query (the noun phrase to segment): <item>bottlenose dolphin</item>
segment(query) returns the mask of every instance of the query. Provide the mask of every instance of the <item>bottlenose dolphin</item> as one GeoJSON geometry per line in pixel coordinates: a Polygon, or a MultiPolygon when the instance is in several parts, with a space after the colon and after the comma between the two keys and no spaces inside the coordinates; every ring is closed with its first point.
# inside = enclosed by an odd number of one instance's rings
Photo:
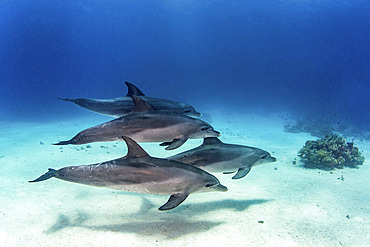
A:
{"type": "Polygon", "coordinates": [[[208,138],[205,138],[203,144],[193,149],[168,157],[168,159],[181,162],[187,164],[201,168],[208,172],[222,172],[225,174],[237,172],[231,179],[239,179],[244,177],[250,172],[251,168],[257,165],[266,163],[275,162],[276,158],[271,156],[268,152],[258,148],[240,145],[230,144],[225,144],[216,137],[212,137],[208,138]]]}
{"type": "Polygon", "coordinates": [[[38,182],[46,180],[52,177],[71,182],[94,186],[107,187],[114,189],[146,194],[165,195],[171,195],[169,199],[159,210],[169,210],[175,208],[185,200],[190,193],[217,191],[227,191],[227,187],[223,186],[216,177],[198,168],[178,162],[166,159],[154,158],[150,156],[133,140],[127,137],[122,137],[126,143],[128,148],[127,156],[113,160],[95,164],[78,166],[71,166],[62,168],[58,170],[51,169],[46,173],[38,178],[28,182],[38,182]]]}
{"type": "Polygon", "coordinates": [[[165,142],[160,145],[167,146],[165,150],[172,150],[178,148],[189,139],[220,136],[220,133],[214,130],[212,126],[202,120],[190,117],[182,114],[166,113],[153,109],[149,104],[137,96],[132,95],[135,105],[133,111],[124,116],[82,131],[70,140],[57,143],[54,145],[78,144],[82,144],[94,142],[104,142],[121,140],[121,136],[127,136],[138,142],[165,142]]]}
{"type": "Polygon", "coordinates": [[[139,89],[134,85],[128,82],[125,82],[128,88],[128,92],[126,96],[112,99],[92,99],[84,98],[76,99],[58,98],[58,99],[72,102],[82,107],[94,112],[115,117],[119,117],[123,116],[132,111],[134,107],[134,103],[130,96],[134,95],[138,96],[149,103],[152,107],[160,111],[166,112],[177,113],[185,114],[191,116],[199,117],[202,115],[195,110],[192,106],[182,103],[163,99],[145,96],[140,89],[139,89]]]}

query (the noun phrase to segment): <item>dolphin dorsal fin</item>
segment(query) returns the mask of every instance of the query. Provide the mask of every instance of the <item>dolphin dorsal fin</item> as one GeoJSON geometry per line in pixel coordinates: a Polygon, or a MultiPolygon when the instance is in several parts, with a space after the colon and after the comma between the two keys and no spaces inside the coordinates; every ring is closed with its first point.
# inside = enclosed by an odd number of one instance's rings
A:
{"type": "Polygon", "coordinates": [[[137,142],[130,138],[125,136],[122,136],[122,138],[126,143],[128,149],[127,156],[126,154],[125,158],[133,158],[148,157],[149,155],[146,151],[141,148],[141,147],[137,142]]]}
{"type": "Polygon", "coordinates": [[[133,95],[129,96],[133,99],[134,103],[134,109],[130,112],[140,112],[151,111],[155,111],[155,109],[149,104],[146,101],[135,95],[133,95]]]}
{"type": "Polygon", "coordinates": [[[223,142],[216,137],[206,137],[206,139],[205,137],[202,145],[209,145],[222,144],[223,142]]]}
{"type": "Polygon", "coordinates": [[[128,92],[126,96],[130,96],[134,95],[139,96],[145,96],[143,92],[134,85],[133,84],[126,81],[125,84],[126,84],[128,88],[128,92]]]}

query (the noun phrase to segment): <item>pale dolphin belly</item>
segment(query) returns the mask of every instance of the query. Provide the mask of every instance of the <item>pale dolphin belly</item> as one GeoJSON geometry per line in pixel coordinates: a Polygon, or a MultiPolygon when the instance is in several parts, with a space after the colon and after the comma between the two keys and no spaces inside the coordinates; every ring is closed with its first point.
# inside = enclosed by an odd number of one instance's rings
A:
{"type": "Polygon", "coordinates": [[[244,166],[243,163],[243,159],[242,157],[238,157],[240,158],[230,160],[217,162],[209,163],[206,162],[195,165],[195,166],[200,168],[208,172],[215,173],[231,172],[235,172],[240,168],[244,166]]]}
{"type": "Polygon", "coordinates": [[[126,133],[129,134],[131,138],[139,142],[158,142],[159,139],[162,142],[171,141],[177,138],[181,138],[183,133],[190,134],[191,134],[191,132],[180,125],[182,124],[176,124],[178,125],[174,125],[162,128],[150,129],[144,129],[140,131],[133,133],[126,133]]]}

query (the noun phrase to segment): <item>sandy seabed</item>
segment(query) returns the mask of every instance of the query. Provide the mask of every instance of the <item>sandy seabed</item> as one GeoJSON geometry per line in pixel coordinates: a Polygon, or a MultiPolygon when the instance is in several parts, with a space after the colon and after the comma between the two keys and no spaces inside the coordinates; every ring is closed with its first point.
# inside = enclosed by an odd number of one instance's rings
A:
{"type": "MultiPolygon", "coordinates": [[[[104,116],[80,118],[56,123],[20,123],[0,122],[0,246],[186,246],[370,246],[370,165],[370,143],[365,141],[355,142],[367,159],[364,165],[356,169],[347,168],[330,172],[314,169],[303,169],[298,158],[296,166],[291,162],[297,158],[297,153],[307,140],[318,139],[304,133],[296,134],[283,132],[285,120],[280,116],[265,117],[254,115],[225,115],[216,111],[211,113],[213,127],[222,133],[221,141],[257,147],[270,152],[279,161],[255,167],[244,179],[232,180],[232,175],[215,174],[223,184],[229,188],[228,192],[216,192],[190,195],[180,206],[170,211],[162,212],[157,209],[168,200],[168,196],[143,195],[71,183],[56,179],[31,184],[27,182],[46,172],[49,167],[57,169],[65,166],[90,164],[125,156],[127,148],[123,142],[101,143],[92,143],[89,149],[87,145],[69,146],[52,146],[56,141],[69,139],[82,130],[109,120],[104,116]]],[[[203,140],[190,140],[182,147],[173,151],[166,151],[156,143],[141,143],[142,147],[153,157],[165,157],[200,145],[203,140]]]]}

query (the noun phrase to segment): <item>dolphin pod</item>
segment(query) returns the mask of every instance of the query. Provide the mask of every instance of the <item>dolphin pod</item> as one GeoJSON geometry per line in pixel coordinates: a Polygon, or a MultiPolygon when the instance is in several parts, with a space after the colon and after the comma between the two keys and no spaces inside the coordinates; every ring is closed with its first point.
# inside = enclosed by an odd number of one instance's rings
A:
{"type": "Polygon", "coordinates": [[[170,195],[168,201],[158,209],[162,211],[173,209],[179,205],[192,193],[219,191],[227,191],[227,187],[220,184],[219,180],[211,173],[221,172],[225,174],[236,173],[232,178],[237,179],[245,177],[254,166],[267,163],[275,162],[276,158],[271,156],[267,151],[253,147],[224,143],[218,139],[220,133],[209,124],[198,118],[192,118],[202,116],[192,106],[182,103],[146,96],[133,84],[125,82],[128,88],[128,92],[126,96],[114,99],[101,100],[95,99],[59,99],[72,102],[89,110],[118,118],[82,131],[69,140],[59,142],[53,145],[83,144],[94,142],[104,142],[122,140],[126,143],[128,151],[126,156],[117,159],[89,165],[71,166],[64,167],[57,170],[49,168],[47,172],[29,183],[44,181],[53,177],[70,182],[145,194],[164,195],[170,195]],[[182,146],[188,139],[203,138],[203,144],[190,150],[162,159],[149,156],[137,142],[161,142],[160,146],[166,146],[165,150],[172,150],[182,146]]]}

